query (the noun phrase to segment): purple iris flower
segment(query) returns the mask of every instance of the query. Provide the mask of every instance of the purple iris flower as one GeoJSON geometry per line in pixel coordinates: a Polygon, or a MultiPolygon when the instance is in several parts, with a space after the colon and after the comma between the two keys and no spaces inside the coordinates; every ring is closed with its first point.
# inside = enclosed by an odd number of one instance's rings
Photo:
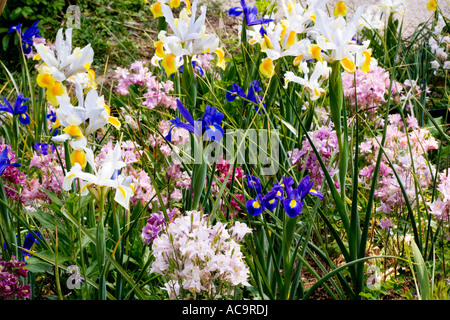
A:
{"type": "Polygon", "coordinates": [[[220,141],[224,135],[224,131],[220,124],[224,117],[224,113],[218,112],[217,111],[216,107],[206,106],[204,114],[202,120],[202,128],[209,138],[214,141],[220,141]]]}
{"type": "Polygon", "coordinates": [[[247,200],[246,204],[247,210],[251,216],[255,216],[261,214],[266,208],[271,211],[275,209],[277,205],[276,190],[272,190],[264,196],[262,194],[262,189],[260,179],[256,177],[250,175],[246,175],[248,183],[248,188],[255,190],[257,194],[255,199],[251,199],[247,200]]]}
{"type": "MultiPolygon", "coordinates": [[[[48,143],[35,143],[34,148],[39,154],[44,155],[48,155],[49,145],[48,143]]],[[[54,148],[53,145],[52,147],[54,148]]]]}
{"type": "Polygon", "coordinates": [[[27,113],[27,106],[23,103],[26,101],[30,100],[29,98],[25,98],[21,93],[17,98],[13,108],[7,99],[3,96],[4,104],[0,104],[0,111],[2,111],[10,113],[13,115],[17,115],[19,116],[19,120],[22,124],[27,125],[30,123],[30,118],[28,114],[27,113]]]}
{"type": "Polygon", "coordinates": [[[230,102],[234,101],[236,97],[238,97],[247,98],[246,94],[240,86],[236,84],[233,84],[232,86],[232,90],[231,90],[226,93],[226,98],[228,102],[230,102]]]}
{"type": "Polygon", "coordinates": [[[262,102],[262,98],[261,96],[256,94],[256,92],[258,92],[262,90],[262,89],[263,88],[259,87],[259,80],[254,80],[251,84],[247,95],[247,99],[255,104],[255,109],[260,115],[262,110],[264,109],[260,110],[260,107],[261,103],[264,108],[266,107],[265,103],[262,102]]]}
{"type": "Polygon", "coordinates": [[[34,24],[24,32],[22,34],[21,24],[16,25],[9,28],[8,33],[10,33],[16,31],[18,32],[22,42],[22,49],[24,53],[24,54],[28,54],[31,52],[33,44],[33,38],[42,38],[39,34],[40,31],[37,25],[39,23],[39,19],[38,21],[34,22],[34,24]]]}
{"type": "Polygon", "coordinates": [[[188,123],[184,123],[177,117],[174,119],[170,120],[171,126],[169,132],[165,138],[166,140],[171,141],[171,132],[175,127],[182,128],[191,132],[200,137],[203,131],[207,134],[208,138],[214,141],[220,141],[224,135],[224,131],[220,124],[224,117],[223,113],[217,111],[216,107],[206,106],[204,115],[202,119],[195,121],[187,109],[183,106],[181,102],[177,98],[177,107],[181,114],[188,123]],[[201,121],[201,130],[199,125],[201,121]]]}
{"type": "Polygon", "coordinates": [[[271,191],[269,191],[264,197],[262,194],[262,189],[260,179],[246,174],[248,182],[248,187],[256,191],[257,195],[255,199],[251,199],[247,201],[246,205],[248,213],[253,216],[259,215],[266,209],[272,211],[276,208],[278,201],[282,202],[286,213],[290,217],[296,217],[301,213],[303,206],[303,201],[307,194],[315,195],[321,199],[323,198],[322,193],[312,189],[314,182],[310,182],[310,177],[306,176],[301,180],[297,188],[293,188],[294,181],[292,177],[283,177],[281,182],[274,183],[271,191]],[[286,198],[284,195],[284,191],[286,191],[286,198]]]}
{"type": "Polygon", "coordinates": [[[7,147],[5,147],[0,154],[0,177],[9,165],[16,167],[20,167],[21,165],[18,163],[11,163],[11,162],[8,156],[8,151],[7,147]]]}
{"type": "MultiPolygon", "coordinates": [[[[46,118],[50,120],[53,123],[55,123],[57,119],[57,116],[54,111],[50,111],[50,113],[46,115],[46,118]]],[[[49,131],[52,132],[53,130],[53,134],[51,135],[56,136],[58,133],[59,131],[56,127],[54,130],[52,126],[50,126],[49,131]]]]}
{"type": "Polygon", "coordinates": [[[315,195],[322,199],[323,197],[322,193],[318,191],[311,189],[314,183],[312,180],[310,183],[310,178],[307,174],[300,182],[296,189],[292,188],[293,183],[293,179],[291,177],[283,178],[283,182],[284,186],[287,196],[283,201],[283,205],[286,213],[289,217],[294,217],[298,216],[301,212],[303,207],[303,201],[307,194],[315,195]]]}
{"type": "Polygon", "coordinates": [[[241,6],[239,7],[234,7],[229,9],[229,15],[232,16],[239,16],[243,13],[245,17],[246,21],[246,26],[249,26],[260,25],[268,23],[274,21],[273,19],[262,18],[260,19],[256,19],[257,13],[258,15],[258,10],[256,6],[248,6],[245,2],[245,0],[240,0],[241,6]]]}
{"type": "Polygon", "coordinates": [[[260,110],[261,103],[264,108],[267,106],[262,102],[263,98],[256,93],[263,89],[259,86],[259,80],[255,80],[250,83],[250,88],[246,94],[240,86],[236,84],[232,84],[232,89],[226,93],[226,98],[228,102],[234,101],[238,96],[250,101],[255,104],[255,109],[260,115],[263,109],[260,110]]]}
{"type": "MultiPolygon", "coordinates": [[[[192,61],[193,70],[202,76],[204,75],[204,72],[200,65],[196,62],[198,61],[192,61]]],[[[183,65],[181,65],[178,69],[179,72],[182,73],[183,73],[183,65]]]]}
{"type": "Polygon", "coordinates": [[[46,118],[50,120],[53,124],[57,119],[57,116],[53,110],[51,110],[49,114],[46,115],[46,118]]]}
{"type": "MultiPolygon", "coordinates": [[[[36,239],[34,235],[30,232],[26,235],[24,242],[23,243],[23,248],[29,250],[30,250],[35,243],[39,243],[38,239],[36,239]]],[[[23,251],[24,260],[26,260],[30,255],[30,253],[29,253],[24,250],[23,251]]],[[[38,231],[33,232],[42,240],[42,237],[38,231]]]]}

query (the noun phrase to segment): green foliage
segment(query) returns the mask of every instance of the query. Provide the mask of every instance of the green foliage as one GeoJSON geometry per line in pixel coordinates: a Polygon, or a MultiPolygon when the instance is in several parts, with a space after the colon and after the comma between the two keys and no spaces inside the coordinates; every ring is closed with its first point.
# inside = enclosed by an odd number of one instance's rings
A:
{"type": "Polygon", "coordinates": [[[20,50],[19,39],[15,33],[7,33],[10,27],[21,23],[24,30],[32,25],[36,20],[40,21],[38,25],[40,30],[40,35],[45,38],[54,36],[56,30],[60,27],[66,4],[64,0],[12,0],[8,1],[0,18],[1,59],[11,71],[17,71],[18,67],[16,59],[20,50]]]}
{"type": "Polygon", "coordinates": [[[150,55],[156,35],[153,30],[155,25],[148,5],[146,5],[140,0],[112,1],[102,0],[98,1],[82,0],[77,2],[81,12],[81,25],[79,29],[74,30],[74,44],[78,46],[82,47],[90,43],[95,50],[94,64],[102,73],[107,60],[109,65],[116,66],[128,65],[133,62],[140,59],[150,59],[150,55]]]}

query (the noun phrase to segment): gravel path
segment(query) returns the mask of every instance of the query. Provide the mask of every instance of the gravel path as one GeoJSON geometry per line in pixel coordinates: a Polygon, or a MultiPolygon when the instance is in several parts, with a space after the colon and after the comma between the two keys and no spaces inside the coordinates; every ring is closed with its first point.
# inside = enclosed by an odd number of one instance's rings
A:
{"type": "MultiPolygon", "coordinates": [[[[426,9],[427,0],[405,0],[406,4],[406,7],[404,15],[404,24],[403,28],[404,32],[404,36],[409,36],[419,24],[430,19],[434,13],[426,9]]],[[[345,2],[349,8],[356,8],[360,5],[380,4],[381,0],[346,0],[345,2]]],[[[450,0],[438,0],[438,3],[444,14],[448,17],[450,17],[450,0]]],[[[232,7],[239,6],[240,2],[239,0],[225,0],[222,6],[223,10],[227,10],[232,7]]],[[[281,7],[282,1],[280,0],[272,0],[278,3],[279,10],[276,17],[279,18],[283,16],[283,11],[281,7]]],[[[337,0],[329,0],[328,5],[331,13],[337,0]]],[[[255,0],[246,0],[246,4],[255,5],[255,0]]],[[[300,3],[305,4],[306,0],[299,0],[300,3]]],[[[351,9],[348,11],[351,12],[351,9]]]]}

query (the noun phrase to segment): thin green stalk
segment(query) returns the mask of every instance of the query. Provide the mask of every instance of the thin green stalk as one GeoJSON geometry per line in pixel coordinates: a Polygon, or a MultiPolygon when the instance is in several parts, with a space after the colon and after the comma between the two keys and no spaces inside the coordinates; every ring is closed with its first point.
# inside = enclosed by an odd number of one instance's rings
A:
{"type": "Polygon", "coordinates": [[[107,294],[106,285],[105,269],[106,251],[106,243],[105,234],[104,219],[103,214],[104,216],[105,192],[104,187],[101,187],[100,195],[100,199],[98,203],[98,211],[99,215],[97,224],[96,235],[97,256],[97,260],[99,273],[99,277],[98,300],[106,300],[106,292],[107,294]]]}

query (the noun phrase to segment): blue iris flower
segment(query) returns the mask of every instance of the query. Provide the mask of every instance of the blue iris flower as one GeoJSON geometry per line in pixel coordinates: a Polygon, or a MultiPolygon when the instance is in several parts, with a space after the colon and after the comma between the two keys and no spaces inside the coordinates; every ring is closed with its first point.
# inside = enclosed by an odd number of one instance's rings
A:
{"type": "Polygon", "coordinates": [[[262,105],[264,109],[267,106],[262,102],[263,98],[256,93],[263,89],[259,86],[259,80],[255,80],[250,83],[250,88],[246,94],[240,86],[236,84],[232,84],[232,89],[226,93],[226,98],[228,102],[234,101],[237,97],[241,97],[255,104],[255,110],[260,114],[265,111],[259,107],[262,105]]]}
{"type": "Polygon", "coordinates": [[[9,165],[16,167],[20,167],[21,165],[18,163],[11,163],[11,162],[8,156],[8,151],[7,147],[5,147],[0,154],[0,177],[9,165]]]}
{"type": "Polygon", "coordinates": [[[238,85],[237,84],[233,84],[232,86],[232,90],[228,91],[226,94],[226,98],[228,102],[231,102],[235,100],[238,96],[246,99],[247,97],[245,93],[242,88],[238,85]]]}
{"type": "MultiPolygon", "coordinates": [[[[201,75],[199,76],[203,76],[204,74],[204,72],[200,65],[199,65],[197,61],[192,61],[192,65],[194,70],[195,71],[201,75]]],[[[179,72],[182,73],[183,73],[183,65],[181,65],[178,69],[179,72]]]]}
{"type": "MultiPolygon", "coordinates": [[[[37,240],[31,232],[29,232],[26,236],[24,241],[23,244],[23,248],[28,250],[32,250],[31,249],[35,243],[39,243],[38,238],[37,240]]],[[[28,259],[28,258],[30,255],[30,253],[29,253],[24,250],[22,250],[23,252],[24,260],[28,259]]],[[[38,231],[33,232],[42,240],[42,237],[38,231]]]]}
{"type": "Polygon", "coordinates": [[[224,131],[220,124],[224,117],[224,113],[218,112],[217,111],[216,107],[206,106],[203,118],[202,119],[202,128],[209,138],[214,141],[220,141],[224,135],[224,131]]]}
{"type": "MultiPolygon", "coordinates": [[[[50,111],[50,113],[46,115],[46,118],[50,120],[53,123],[55,123],[57,119],[57,116],[54,111],[50,111]]],[[[56,136],[58,133],[59,131],[56,127],[54,130],[52,126],[50,126],[49,130],[51,133],[53,129],[53,136],[56,136]]]]}
{"type": "Polygon", "coordinates": [[[25,98],[21,93],[17,98],[13,108],[7,99],[3,96],[4,104],[0,104],[0,111],[2,111],[10,113],[13,115],[17,115],[19,116],[19,120],[22,124],[27,125],[30,123],[30,118],[28,114],[27,113],[27,106],[23,103],[26,101],[30,100],[29,98],[25,98]]]}
{"type": "Polygon", "coordinates": [[[49,145],[48,143],[35,143],[34,148],[39,154],[44,155],[48,155],[49,145]]]}
{"type": "Polygon", "coordinates": [[[46,118],[50,120],[53,124],[57,119],[57,116],[53,110],[51,111],[50,112],[50,113],[46,115],[46,118]]]}
{"type": "Polygon", "coordinates": [[[38,21],[34,22],[34,24],[24,32],[22,34],[21,24],[16,25],[9,28],[8,33],[10,33],[16,31],[18,32],[22,42],[22,49],[24,53],[24,54],[28,54],[31,52],[33,44],[33,38],[42,38],[39,34],[40,31],[37,25],[39,23],[39,19],[38,21]]]}
{"type": "Polygon", "coordinates": [[[310,182],[310,177],[306,176],[302,179],[297,188],[293,188],[294,181],[292,177],[283,177],[281,182],[274,183],[271,191],[269,191],[264,197],[262,194],[262,189],[260,179],[253,176],[247,175],[248,184],[248,188],[255,190],[257,194],[256,198],[248,200],[246,204],[247,210],[250,215],[255,216],[261,214],[266,209],[272,211],[276,208],[278,201],[282,202],[286,214],[290,217],[296,217],[302,212],[304,198],[309,194],[316,196],[322,199],[323,197],[322,193],[311,188],[315,182],[310,182]],[[284,196],[285,192],[286,190],[286,196],[284,196]]]}
{"type": "Polygon", "coordinates": [[[261,214],[266,208],[271,211],[275,209],[277,205],[277,201],[276,190],[272,190],[263,197],[261,183],[259,178],[250,175],[246,175],[248,183],[248,188],[255,190],[257,195],[255,199],[251,199],[247,200],[246,204],[247,210],[251,216],[255,216],[261,214]]]}
{"type": "Polygon", "coordinates": [[[216,107],[206,106],[204,115],[202,119],[195,121],[189,112],[177,98],[177,107],[181,114],[188,123],[184,123],[177,117],[174,119],[170,120],[171,126],[169,132],[165,138],[166,140],[171,141],[171,133],[174,127],[182,128],[191,132],[200,137],[203,132],[207,133],[208,138],[214,141],[220,141],[224,135],[224,131],[220,124],[224,117],[223,113],[217,111],[216,107]],[[201,129],[200,126],[200,121],[201,123],[201,129]]]}
{"type": "Polygon", "coordinates": [[[322,193],[318,191],[311,189],[314,183],[312,180],[310,183],[310,178],[307,174],[300,182],[296,189],[292,188],[293,183],[293,179],[291,177],[283,178],[283,182],[286,193],[286,197],[283,201],[283,205],[286,213],[289,217],[294,217],[298,216],[301,212],[303,207],[303,201],[307,194],[315,195],[322,199],[323,197],[322,193]]]}
{"type": "Polygon", "coordinates": [[[268,23],[274,21],[273,19],[262,18],[260,19],[256,19],[257,13],[258,15],[258,10],[256,6],[248,6],[245,2],[245,0],[240,0],[241,6],[239,7],[234,7],[229,9],[229,15],[232,16],[239,16],[243,13],[246,19],[246,26],[249,26],[260,25],[268,23]]]}

